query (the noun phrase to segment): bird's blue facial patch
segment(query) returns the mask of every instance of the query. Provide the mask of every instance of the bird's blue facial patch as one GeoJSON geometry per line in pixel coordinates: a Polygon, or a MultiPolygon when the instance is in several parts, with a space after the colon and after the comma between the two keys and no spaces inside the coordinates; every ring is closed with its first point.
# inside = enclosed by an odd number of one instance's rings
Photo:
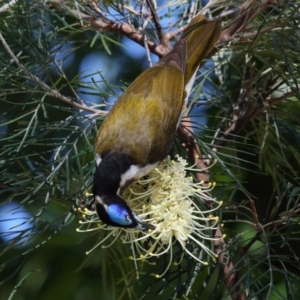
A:
{"type": "Polygon", "coordinates": [[[132,223],[132,221],[128,211],[126,208],[117,204],[110,204],[107,209],[107,213],[110,219],[115,223],[120,225],[121,226],[131,225],[132,223]]]}

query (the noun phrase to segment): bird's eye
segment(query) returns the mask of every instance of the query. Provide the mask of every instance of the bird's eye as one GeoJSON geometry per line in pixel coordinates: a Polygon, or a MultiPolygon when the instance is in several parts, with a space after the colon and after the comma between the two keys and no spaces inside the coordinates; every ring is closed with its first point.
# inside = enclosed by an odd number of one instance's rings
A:
{"type": "Polygon", "coordinates": [[[123,226],[127,226],[133,223],[132,222],[132,221],[129,214],[128,213],[123,207],[116,204],[112,204],[108,206],[107,213],[110,219],[115,223],[122,227],[123,226]]]}

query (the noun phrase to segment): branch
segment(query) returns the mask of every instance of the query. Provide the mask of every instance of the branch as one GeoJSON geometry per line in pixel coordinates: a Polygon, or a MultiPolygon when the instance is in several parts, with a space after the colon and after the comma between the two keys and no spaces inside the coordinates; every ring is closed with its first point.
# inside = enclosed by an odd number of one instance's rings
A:
{"type": "MultiPolygon", "coordinates": [[[[144,43],[145,43],[143,35],[139,32],[135,30],[128,24],[123,24],[117,23],[108,19],[103,16],[104,20],[105,18],[105,23],[101,20],[97,19],[91,19],[91,17],[90,16],[81,14],[81,16],[83,20],[87,20],[90,22],[91,26],[97,29],[101,29],[105,30],[109,32],[119,32],[143,47],[144,47],[144,43]]],[[[147,40],[147,44],[149,49],[152,53],[156,54],[160,57],[164,56],[165,54],[169,52],[163,45],[158,45],[151,41],[147,40]]]]}
{"type": "Polygon", "coordinates": [[[264,0],[256,1],[259,3],[254,6],[253,5],[254,0],[247,0],[242,6],[240,11],[240,15],[230,24],[223,30],[218,42],[220,44],[229,42],[227,40],[231,40],[234,35],[243,31],[249,22],[253,19],[259,14],[264,11],[271,8],[275,4],[277,4],[281,1],[273,0],[264,0]]]}
{"type": "MultiPolygon", "coordinates": [[[[111,20],[104,16],[101,12],[98,5],[93,2],[90,5],[92,9],[89,14],[83,13],[76,9],[72,9],[61,1],[48,1],[50,7],[63,11],[82,21],[83,20],[89,22],[90,26],[97,30],[103,30],[109,32],[116,32],[127,37],[141,46],[145,48],[145,42],[147,43],[147,47],[151,52],[159,57],[165,56],[169,51],[170,40],[183,32],[186,26],[182,26],[173,32],[163,32],[160,22],[153,4],[152,0],[147,0],[147,3],[150,9],[152,18],[159,35],[160,44],[156,44],[153,41],[145,40],[142,32],[135,30],[129,23],[119,23],[111,20]]],[[[270,8],[275,4],[281,3],[279,0],[265,0],[255,1],[255,3],[260,2],[254,6],[254,0],[247,0],[241,7],[239,16],[223,30],[217,44],[219,48],[227,46],[230,43],[237,33],[243,32],[247,24],[260,13],[265,10],[270,8]]],[[[213,1],[210,1],[199,13],[203,13],[208,9],[216,5],[213,1]]],[[[208,53],[206,57],[210,57],[218,50],[216,49],[208,53]]],[[[242,43],[244,39],[240,38],[236,43],[242,43]]],[[[221,14],[220,17],[225,19],[226,15],[221,14]]],[[[133,11],[130,9],[126,6],[126,10],[133,11]]],[[[136,12],[133,13],[140,15],[136,12]]]]}
{"type": "Polygon", "coordinates": [[[290,91],[281,96],[280,97],[262,101],[262,103],[256,103],[250,107],[248,106],[244,109],[240,109],[238,100],[237,104],[238,103],[234,109],[235,113],[231,121],[231,124],[221,137],[218,138],[218,140],[214,140],[213,143],[216,146],[212,150],[216,152],[218,151],[217,147],[222,146],[227,142],[233,138],[237,134],[252,120],[256,118],[266,111],[266,106],[263,104],[267,104],[267,107],[271,107],[283,102],[286,99],[295,95],[295,91],[290,91]]]}
{"type": "MultiPolygon", "coordinates": [[[[217,263],[220,269],[223,270],[224,280],[226,287],[232,297],[236,300],[245,300],[247,295],[240,284],[236,285],[239,280],[239,275],[231,261],[230,256],[225,256],[227,247],[225,242],[222,237],[223,235],[221,230],[218,226],[215,233],[215,238],[213,242],[215,251],[218,255],[217,263]]],[[[190,117],[186,117],[182,121],[180,126],[177,131],[178,136],[184,141],[184,145],[187,149],[189,160],[196,163],[198,167],[202,172],[198,172],[196,175],[198,181],[203,181],[208,183],[209,181],[208,166],[209,168],[210,161],[206,159],[202,159],[201,154],[199,147],[194,138],[192,131],[187,130],[187,128],[192,128],[190,117]]],[[[212,204],[207,203],[209,207],[212,204]]]]}
{"type": "MultiPolygon", "coordinates": [[[[93,9],[94,14],[90,15],[84,13],[74,9],[71,9],[67,6],[58,1],[49,1],[50,7],[52,7],[61,10],[65,10],[68,14],[73,16],[81,20],[87,21],[94,29],[99,30],[104,30],[108,32],[116,32],[121,34],[127,37],[141,46],[145,48],[145,41],[142,33],[136,30],[126,23],[118,23],[107,18],[98,10],[93,9]],[[98,14],[95,17],[95,11],[98,14]]],[[[146,40],[147,44],[150,51],[160,57],[164,56],[164,55],[170,51],[163,45],[158,45],[152,41],[146,40]]]]}
{"type": "Polygon", "coordinates": [[[246,300],[247,296],[245,291],[241,285],[242,284],[238,284],[240,278],[239,273],[236,268],[231,261],[230,256],[226,254],[227,245],[222,237],[222,233],[219,227],[216,229],[215,236],[216,238],[213,243],[214,243],[215,250],[218,254],[217,262],[221,270],[223,270],[224,278],[224,283],[232,298],[236,300],[246,300]]]}
{"type": "Polygon", "coordinates": [[[148,5],[151,12],[152,18],[159,36],[159,40],[161,45],[165,47],[166,47],[167,52],[170,48],[170,40],[166,35],[162,29],[159,18],[157,14],[156,10],[153,3],[153,0],[146,0],[148,5]]]}

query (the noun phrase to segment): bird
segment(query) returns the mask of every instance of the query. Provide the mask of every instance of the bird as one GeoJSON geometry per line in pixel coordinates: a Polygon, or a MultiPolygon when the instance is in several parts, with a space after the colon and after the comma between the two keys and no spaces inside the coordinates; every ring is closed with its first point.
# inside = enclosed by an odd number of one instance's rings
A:
{"type": "Polygon", "coordinates": [[[92,190],[96,211],[100,220],[105,224],[115,227],[130,228],[143,231],[155,228],[155,225],[142,221],[122,197],[123,190],[135,181],[151,172],[169,153],[172,147],[177,129],[180,123],[184,107],[192,88],[199,65],[207,53],[212,50],[221,33],[221,26],[219,21],[215,20],[208,21],[203,15],[198,15],[192,19],[171,51],[160,59],[157,63],[140,74],[128,87],[116,102],[100,126],[96,136],[94,145],[96,165],[92,190]]]}

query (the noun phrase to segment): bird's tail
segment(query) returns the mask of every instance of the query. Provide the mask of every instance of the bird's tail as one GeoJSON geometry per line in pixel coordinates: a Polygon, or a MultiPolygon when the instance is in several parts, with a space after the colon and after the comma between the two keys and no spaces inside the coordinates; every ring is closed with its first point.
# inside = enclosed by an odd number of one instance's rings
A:
{"type": "Polygon", "coordinates": [[[187,85],[190,81],[197,70],[201,62],[205,57],[212,49],[214,45],[218,39],[221,33],[221,21],[208,21],[202,14],[193,18],[183,33],[180,40],[185,40],[187,44],[187,60],[185,74],[185,85],[187,85]]]}

